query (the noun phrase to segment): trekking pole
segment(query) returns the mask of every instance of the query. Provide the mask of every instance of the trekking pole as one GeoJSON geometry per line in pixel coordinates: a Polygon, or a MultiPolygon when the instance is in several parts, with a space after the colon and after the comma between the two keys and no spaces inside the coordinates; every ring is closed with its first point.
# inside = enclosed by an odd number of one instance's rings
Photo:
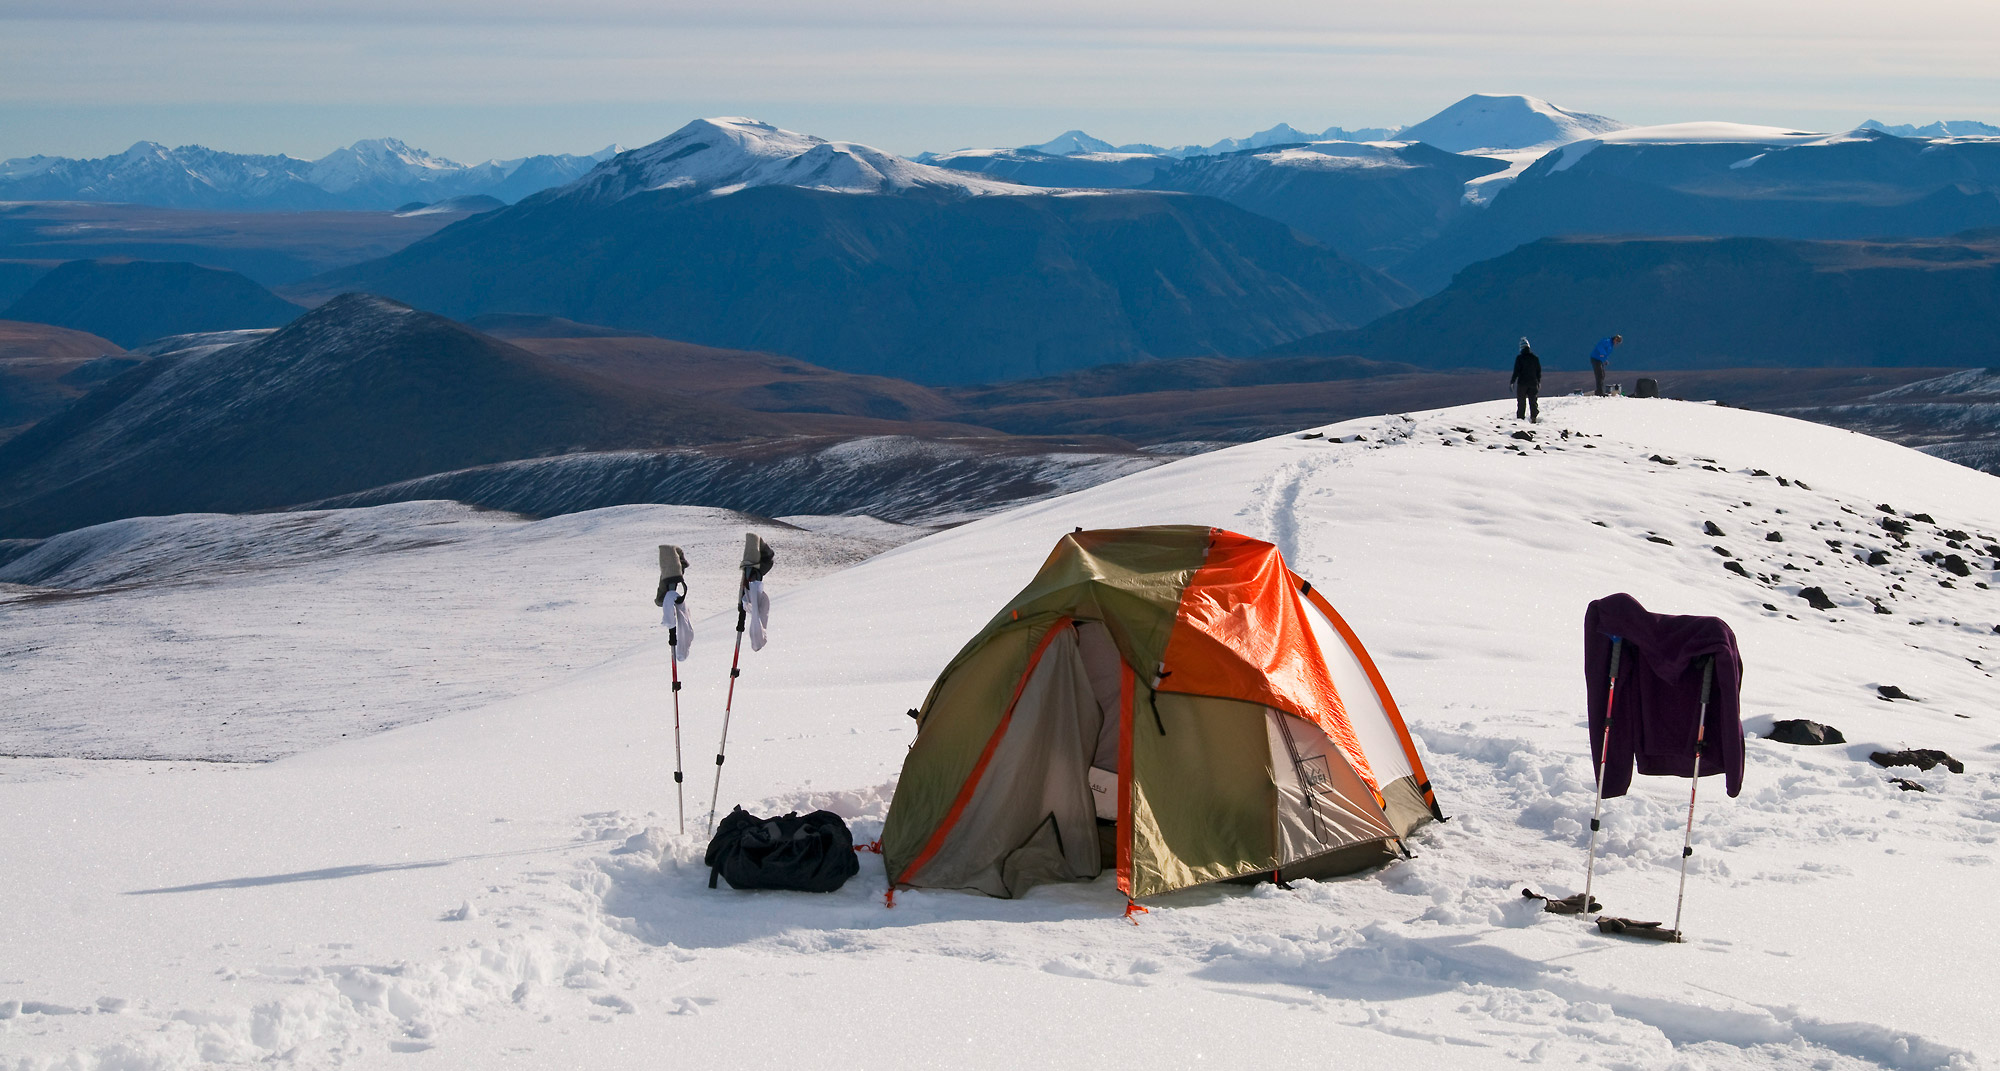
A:
{"type": "Polygon", "coordinates": [[[747,533],[739,590],[735,645],[725,701],[725,710],[722,732],[715,760],[716,768],[708,830],[713,833],[719,798],[719,782],[726,754],[726,743],[733,705],[734,686],[740,674],[740,656],[748,616],[751,610],[752,584],[761,580],[772,564],[773,552],[755,533],[747,533]]]}
{"type": "MultiPolygon", "coordinates": [[[[685,834],[684,768],[681,733],[681,722],[680,699],[681,683],[678,676],[678,659],[672,649],[676,644],[675,630],[670,629],[670,659],[674,713],[674,738],[676,761],[674,775],[677,791],[677,812],[679,832],[685,834]]],[[[682,597],[676,596],[677,602],[682,597]]]]}
{"type": "MultiPolygon", "coordinates": [[[[680,694],[682,686],[678,674],[678,663],[682,656],[682,624],[686,619],[685,600],[687,589],[684,576],[687,563],[685,556],[677,546],[659,545],[661,576],[655,604],[662,606],[669,625],[669,654],[674,722],[675,768],[674,775],[677,791],[677,809],[680,833],[685,833],[684,769],[681,734],[680,694]],[[670,594],[673,601],[670,607],[665,602],[670,594]]],[[[687,639],[691,643],[691,629],[687,639]]]]}
{"type": "Polygon", "coordinates": [[[1622,638],[1613,635],[1609,671],[1609,685],[1605,714],[1605,722],[1601,738],[1597,775],[1597,792],[1590,827],[1589,845],[1587,852],[1586,881],[1578,914],[1592,914],[1592,902],[1590,896],[1594,874],[1594,858],[1595,842],[1601,826],[1601,813],[1603,797],[1603,784],[1608,756],[1610,734],[1614,709],[1616,684],[1622,648],[1622,638]]]}
{"type": "Polygon", "coordinates": [[[1714,655],[1708,655],[1704,661],[1700,705],[1700,719],[1698,723],[1693,774],[1691,778],[1690,803],[1682,856],[1673,931],[1676,941],[1681,940],[1680,931],[1688,860],[1692,853],[1691,841],[1697,790],[1701,774],[1700,765],[1705,743],[1705,730],[1706,714],[1714,671],[1714,655]]]}

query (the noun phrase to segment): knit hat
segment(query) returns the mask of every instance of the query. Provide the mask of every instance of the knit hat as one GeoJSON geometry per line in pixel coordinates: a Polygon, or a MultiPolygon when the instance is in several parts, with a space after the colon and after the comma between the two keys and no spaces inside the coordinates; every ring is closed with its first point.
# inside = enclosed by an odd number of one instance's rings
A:
{"type": "Polygon", "coordinates": [[[1525,350],[1531,348],[1528,338],[1524,336],[1520,340],[1521,348],[1525,350]]]}

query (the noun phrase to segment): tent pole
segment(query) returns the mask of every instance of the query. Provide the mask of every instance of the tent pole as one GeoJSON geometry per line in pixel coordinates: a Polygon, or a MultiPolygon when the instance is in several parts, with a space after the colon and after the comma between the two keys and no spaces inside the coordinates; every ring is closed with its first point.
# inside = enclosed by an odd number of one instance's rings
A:
{"type": "Polygon", "coordinates": [[[1587,852],[1586,881],[1578,914],[1592,914],[1591,890],[1594,876],[1594,860],[1595,844],[1601,825],[1601,814],[1603,798],[1603,784],[1608,757],[1610,733],[1614,711],[1616,682],[1622,650],[1622,637],[1613,636],[1609,670],[1609,685],[1604,724],[1599,751],[1596,784],[1596,793],[1587,852]]]}
{"type": "Polygon", "coordinates": [[[743,579],[739,586],[739,610],[736,632],[735,646],[725,702],[725,715],[716,758],[716,771],[709,820],[709,832],[713,834],[719,795],[719,782],[725,758],[727,737],[733,700],[734,685],[740,674],[740,654],[745,631],[748,608],[745,596],[748,591],[750,570],[746,567],[743,579]]]}
{"type": "Polygon", "coordinates": [[[1701,774],[1700,765],[1705,743],[1706,710],[1708,705],[1714,670],[1714,656],[1709,654],[1704,661],[1701,691],[1700,712],[1691,782],[1689,811],[1680,868],[1679,887],[1673,931],[1679,941],[1688,859],[1692,853],[1691,842],[1695,811],[1696,795],[1701,774]]]}

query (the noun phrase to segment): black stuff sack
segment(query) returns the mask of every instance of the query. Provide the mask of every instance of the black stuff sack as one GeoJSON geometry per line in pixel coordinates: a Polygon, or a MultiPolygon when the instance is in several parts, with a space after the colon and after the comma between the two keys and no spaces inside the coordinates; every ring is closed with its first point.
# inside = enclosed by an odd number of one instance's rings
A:
{"type": "Polygon", "coordinates": [[[784,889],[813,892],[832,892],[860,870],[851,834],[841,817],[822,809],[800,817],[795,811],[782,817],[762,818],[750,814],[738,806],[721,821],[703,859],[711,869],[709,888],[716,888],[718,875],[734,889],[784,889]]]}

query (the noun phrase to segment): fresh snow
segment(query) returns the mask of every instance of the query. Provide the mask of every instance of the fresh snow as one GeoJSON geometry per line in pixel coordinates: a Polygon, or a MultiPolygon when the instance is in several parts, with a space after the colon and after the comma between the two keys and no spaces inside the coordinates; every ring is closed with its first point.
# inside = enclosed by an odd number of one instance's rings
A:
{"type": "MultiPolygon", "coordinates": [[[[1280,1044],[1338,1053],[1343,1060],[1477,1068],[1536,1063],[1635,1068],[1975,1068],[2000,1057],[1993,895],[2000,812],[1991,557],[1960,578],[1929,564],[1949,528],[2000,539],[2000,496],[1993,478],[1850,432],[1749,411],[1661,400],[1549,398],[1534,441],[1516,440],[1509,401],[1355,421],[1202,455],[928,536],[834,572],[799,566],[817,540],[865,537],[867,527],[796,531],[779,550],[770,646],[743,659],[720,798],[763,813],[823,806],[845,815],[862,842],[877,835],[912,729],[902,712],[1071,527],[1209,523],[1272,540],[1352,621],[1399,697],[1451,819],[1414,837],[1416,858],[1336,881],[1196,889],[1157,898],[1132,926],[1109,878],[1004,901],[958,892],[906,891],[884,908],[879,857],[837,894],[711,892],[699,857],[730,648],[734,519],[669,512],[488,523],[441,505],[325,520],[329,554],[241,519],[162,519],[158,543],[101,537],[76,568],[111,588],[7,603],[4,685],[16,710],[20,664],[68,658],[73,670],[38,720],[48,731],[114,735],[135,718],[205,730],[252,690],[309,699],[358,722],[360,702],[403,702],[483,659],[497,702],[466,695],[451,714],[261,763],[0,760],[0,833],[9,926],[0,929],[0,1053],[9,1068],[764,1066],[779,1043],[833,1066],[1204,1065],[1280,1044]],[[1745,652],[1749,774],[1740,799],[1702,783],[1683,946],[1621,941],[1521,900],[1519,888],[1576,892],[1591,794],[1578,643],[1585,602],[1623,589],[1658,611],[1723,615],[1745,652]],[[682,668],[689,833],[677,832],[665,635],[652,603],[654,542],[690,544],[698,640],[682,668]],[[1831,722],[1851,743],[1808,749],[1761,740],[1775,717],[1831,722]],[[1868,751],[1909,746],[1949,750],[1967,771],[1879,770],[1868,751]],[[127,656],[169,673],[186,642],[188,679],[121,701],[127,656]],[[464,537],[433,548],[354,550],[355,531],[415,539],[429,517],[464,537]],[[172,524],[226,528],[215,552],[183,548],[172,524]],[[120,560],[173,579],[123,591],[120,560]],[[411,674],[420,643],[451,662],[435,678],[411,674]],[[1880,526],[1882,503],[1911,525],[1906,548],[1880,526]],[[99,627],[145,643],[83,650],[99,627]],[[1821,613],[1797,595],[1809,583],[1837,604],[1821,613]]],[[[1597,893],[1617,914],[1670,919],[1688,783],[1647,780],[1608,806],[1597,893]]]]}

